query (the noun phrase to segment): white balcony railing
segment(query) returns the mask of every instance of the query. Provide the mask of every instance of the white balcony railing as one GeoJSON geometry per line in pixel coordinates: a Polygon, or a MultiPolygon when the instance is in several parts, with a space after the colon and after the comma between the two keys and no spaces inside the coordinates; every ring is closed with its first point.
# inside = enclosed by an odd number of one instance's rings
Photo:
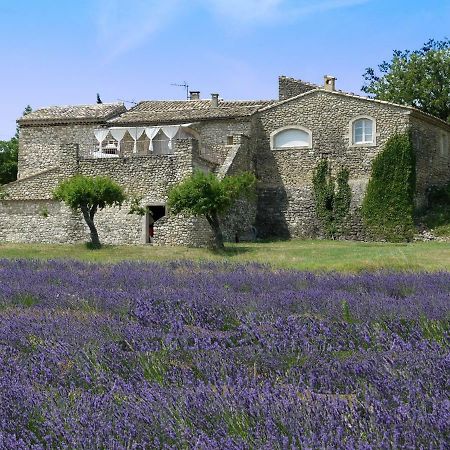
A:
{"type": "Polygon", "coordinates": [[[118,141],[109,140],[102,142],[101,148],[97,141],[93,141],[90,149],[84,152],[81,156],[87,158],[116,158],[126,156],[172,155],[174,152],[173,148],[176,144],[175,139],[170,147],[168,140],[152,140],[152,147],[150,148],[150,141],[137,141],[136,143],[132,140],[122,140],[119,147],[118,141]]]}

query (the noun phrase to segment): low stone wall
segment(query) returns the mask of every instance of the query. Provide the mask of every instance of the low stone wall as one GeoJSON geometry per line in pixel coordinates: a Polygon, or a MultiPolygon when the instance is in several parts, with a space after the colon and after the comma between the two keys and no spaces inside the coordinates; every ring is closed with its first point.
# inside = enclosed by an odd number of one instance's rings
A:
{"type": "Polygon", "coordinates": [[[58,183],[63,177],[63,176],[59,168],[52,168],[38,174],[4,185],[2,188],[6,195],[6,199],[11,200],[22,200],[26,199],[30,200],[37,199],[52,199],[52,192],[56,187],[58,183]]]}
{"type": "Polygon", "coordinates": [[[193,217],[180,214],[178,215],[169,215],[155,222],[154,227],[155,240],[153,244],[158,246],[167,245],[180,245],[196,247],[205,247],[210,245],[213,239],[213,235],[210,227],[205,218],[201,217],[193,217]]]}
{"type": "Polygon", "coordinates": [[[48,200],[11,200],[7,201],[0,201],[0,242],[31,243],[35,242],[48,243],[70,243],[83,242],[87,240],[87,236],[85,226],[80,214],[72,213],[69,209],[59,202],[48,200]]]}

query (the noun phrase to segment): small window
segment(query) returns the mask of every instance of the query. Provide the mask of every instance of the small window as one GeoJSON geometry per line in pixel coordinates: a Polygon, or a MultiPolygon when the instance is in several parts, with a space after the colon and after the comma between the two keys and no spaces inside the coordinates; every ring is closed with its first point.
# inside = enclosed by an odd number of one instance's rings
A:
{"type": "Polygon", "coordinates": [[[309,130],[298,127],[287,127],[280,130],[275,131],[271,136],[271,145],[272,149],[295,148],[311,148],[311,133],[309,130]]]}
{"type": "Polygon", "coordinates": [[[352,144],[374,144],[374,121],[371,119],[365,118],[361,118],[354,121],[352,125],[352,144]]]}
{"type": "Polygon", "coordinates": [[[227,145],[233,145],[233,135],[228,135],[227,138],[227,145]]]}

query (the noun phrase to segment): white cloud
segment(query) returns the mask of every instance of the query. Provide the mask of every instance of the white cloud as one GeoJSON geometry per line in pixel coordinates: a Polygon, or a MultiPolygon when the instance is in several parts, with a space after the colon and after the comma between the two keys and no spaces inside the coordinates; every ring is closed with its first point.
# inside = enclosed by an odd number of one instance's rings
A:
{"type": "Polygon", "coordinates": [[[370,0],[202,0],[97,0],[96,18],[99,44],[102,48],[104,58],[109,61],[126,52],[138,46],[155,34],[168,26],[173,19],[179,18],[185,8],[202,8],[208,13],[218,16],[225,27],[230,25],[235,28],[280,23],[280,21],[289,21],[330,10],[366,3],[370,0]]]}
{"type": "Polygon", "coordinates": [[[366,3],[371,0],[203,0],[204,5],[218,15],[235,23],[257,24],[263,22],[273,22],[277,23],[280,20],[290,20],[330,10],[353,6],[359,4],[366,3]]]}
{"type": "Polygon", "coordinates": [[[172,17],[177,14],[177,8],[182,0],[127,0],[126,2],[119,0],[98,0],[97,17],[98,38],[100,46],[105,49],[107,60],[111,60],[120,55],[134,48],[143,42],[150,36],[164,28],[169,24],[172,17]]]}
{"type": "Polygon", "coordinates": [[[204,5],[214,13],[237,22],[257,22],[264,21],[275,16],[279,16],[286,1],[284,0],[204,0],[204,5]]]}

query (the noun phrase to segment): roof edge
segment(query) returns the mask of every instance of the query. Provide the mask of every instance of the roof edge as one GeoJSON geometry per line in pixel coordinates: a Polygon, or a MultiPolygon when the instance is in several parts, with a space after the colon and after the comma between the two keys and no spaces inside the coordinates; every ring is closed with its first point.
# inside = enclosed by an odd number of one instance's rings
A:
{"type": "MultiPolygon", "coordinates": [[[[89,123],[96,123],[106,121],[127,111],[127,110],[124,104],[120,102],[114,102],[112,103],[101,103],[106,106],[116,106],[116,108],[104,116],[102,117],[87,117],[59,118],[55,117],[51,118],[28,118],[26,114],[15,121],[20,125],[39,125],[56,124],[89,123]]],[[[79,105],[69,105],[53,106],[41,108],[32,112],[37,112],[41,109],[61,108],[72,107],[91,107],[96,105],[88,104],[83,104],[79,105]]]]}
{"type": "Polygon", "coordinates": [[[431,114],[424,112],[419,109],[412,106],[399,104],[397,103],[372,98],[358,95],[341,91],[330,91],[323,88],[316,88],[303,93],[298,95],[278,102],[272,105],[269,105],[258,110],[258,112],[263,112],[279,106],[294,100],[304,97],[313,93],[322,92],[327,94],[343,96],[376,103],[389,105],[403,109],[408,111],[414,115],[420,117],[432,120],[436,122],[444,125],[450,128],[450,124],[444,120],[431,114]]]}

